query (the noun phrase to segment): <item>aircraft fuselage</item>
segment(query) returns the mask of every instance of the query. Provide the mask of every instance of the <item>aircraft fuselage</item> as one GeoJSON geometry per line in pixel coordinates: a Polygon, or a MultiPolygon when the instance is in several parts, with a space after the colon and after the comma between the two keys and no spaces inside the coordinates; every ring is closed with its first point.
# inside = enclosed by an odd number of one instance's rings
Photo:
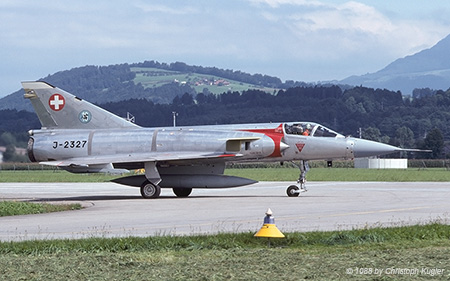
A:
{"type": "MultiPolygon", "coordinates": [[[[289,161],[293,160],[336,159],[354,158],[351,147],[351,139],[340,136],[334,137],[317,137],[286,134],[284,130],[275,131],[283,125],[270,124],[244,124],[240,126],[235,125],[214,126],[214,130],[205,126],[153,128],[118,129],[82,130],[72,130],[68,129],[60,130],[36,130],[32,132],[31,141],[28,148],[31,159],[37,162],[62,160],[72,158],[114,155],[141,154],[156,152],[200,152],[223,153],[229,162],[233,158],[240,161],[289,161]],[[272,125],[272,129],[266,128],[272,125]]],[[[126,169],[126,164],[120,166],[126,169]]],[[[136,164],[131,167],[136,169],[136,164]]]]}

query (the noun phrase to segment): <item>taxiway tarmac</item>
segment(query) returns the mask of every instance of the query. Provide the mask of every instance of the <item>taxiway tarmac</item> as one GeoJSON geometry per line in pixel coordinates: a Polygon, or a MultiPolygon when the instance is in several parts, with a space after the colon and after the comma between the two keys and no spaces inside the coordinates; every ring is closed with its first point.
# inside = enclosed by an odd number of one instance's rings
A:
{"type": "Polygon", "coordinates": [[[46,214],[0,217],[0,241],[17,241],[43,239],[169,235],[211,234],[221,232],[255,232],[261,228],[266,209],[270,207],[273,211],[276,225],[282,232],[348,229],[378,226],[398,226],[438,221],[449,224],[450,199],[450,183],[416,182],[412,183],[374,182],[308,182],[309,191],[293,198],[286,196],[285,189],[292,182],[261,182],[245,187],[226,189],[195,189],[188,198],[176,198],[170,189],[163,189],[159,199],[148,200],[140,197],[139,189],[111,183],[0,183],[0,200],[21,200],[37,202],[78,202],[87,208],[80,210],[46,214]]]}

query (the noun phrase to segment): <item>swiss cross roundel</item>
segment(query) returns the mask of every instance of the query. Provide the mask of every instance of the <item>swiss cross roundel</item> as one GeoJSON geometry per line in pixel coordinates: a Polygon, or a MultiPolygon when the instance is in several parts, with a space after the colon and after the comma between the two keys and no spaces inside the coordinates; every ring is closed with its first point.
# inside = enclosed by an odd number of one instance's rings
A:
{"type": "Polygon", "coordinates": [[[59,111],[63,109],[65,105],[65,100],[63,96],[59,94],[53,94],[49,99],[49,105],[51,109],[55,111],[59,111]]]}

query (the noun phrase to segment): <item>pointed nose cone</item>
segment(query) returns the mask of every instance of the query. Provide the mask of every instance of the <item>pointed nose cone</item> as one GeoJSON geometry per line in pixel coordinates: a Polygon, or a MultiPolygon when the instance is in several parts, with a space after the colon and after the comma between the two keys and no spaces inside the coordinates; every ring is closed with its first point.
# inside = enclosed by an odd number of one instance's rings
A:
{"type": "Polygon", "coordinates": [[[400,151],[403,149],[397,147],[373,141],[361,139],[353,139],[354,143],[353,145],[353,149],[354,157],[356,158],[376,156],[388,154],[400,151]]]}

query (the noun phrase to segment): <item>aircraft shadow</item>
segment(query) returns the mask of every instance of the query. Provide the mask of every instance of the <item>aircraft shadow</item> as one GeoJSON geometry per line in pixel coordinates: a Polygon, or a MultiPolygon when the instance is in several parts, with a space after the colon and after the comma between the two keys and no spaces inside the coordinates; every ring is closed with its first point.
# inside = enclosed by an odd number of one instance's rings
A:
{"type": "Polygon", "coordinates": [[[145,200],[149,201],[158,200],[178,200],[201,199],[207,199],[222,198],[220,199],[228,198],[232,199],[237,198],[273,198],[288,197],[283,195],[278,196],[268,195],[205,195],[196,195],[182,198],[174,196],[161,196],[156,199],[145,199],[138,195],[134,196],[126,195],[123,196],[119,195],[96,195],[90,196],[60,197],[44,198],[46,197],[27,200],[29,202],[44,202],[73,201],[109,201],[132,200],[145,200]]]}
{"type": "Polygon", "coordinates": [[[46,202],[67,201],[102,201],[119,200],[123,200],[140,199],[141,197],[137,195],[136,196],[132,196],[126,195],[128,196],[114,195],[96,195],[94,196],[87,196],[65,197],[61,197],[43,198],[39,198],[28,200],[28,202],[46,202]]]}

